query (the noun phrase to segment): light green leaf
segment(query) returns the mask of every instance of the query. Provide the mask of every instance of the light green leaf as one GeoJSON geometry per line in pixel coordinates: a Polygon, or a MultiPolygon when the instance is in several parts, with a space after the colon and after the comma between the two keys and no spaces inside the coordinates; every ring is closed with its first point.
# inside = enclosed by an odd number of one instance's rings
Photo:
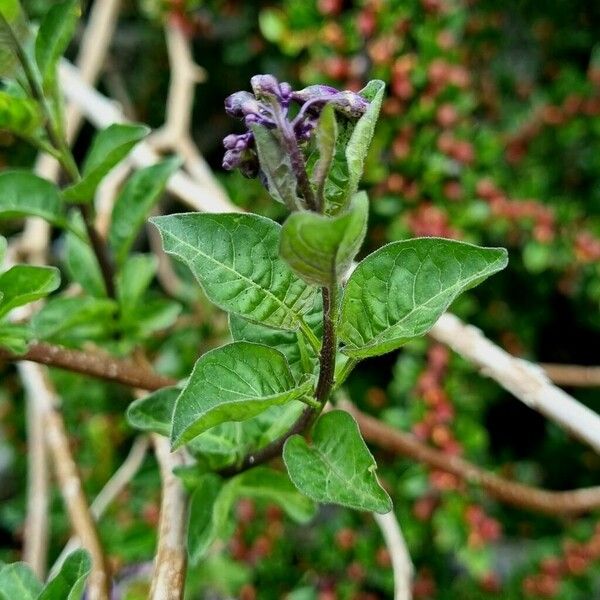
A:
{"type": "Polygon", "coordinates": [[[8,244],[6,238],[2,236],[0,236],[0,265],[3,263],[8,244]]]}
{"type": "Polygon", "coordinates": [[[355,420],[346,412],[335,410],[321,416],[314,426],[311,447],[301,435],[295,435],[289,438],[284,447],[283,458],[292,482],[303,493],[317,502],[339,504],[353,509],[386,513],[392,509],[392,503],[388,495],[380,485],[375,474],[376,463],[362,438],[355,420]]]}
{"type": "Polygon", "coordinates": [[[240,421],[252,418],[271,406],[283,404],[311,393],[312,380],[297,386],[285,358],[279,351],[262,345],[245,342],[234,342],[206,353],[196,363],[187,384],[176,401],[171,436],[172,447],[176,448],[214,426],[227,421],[240,421]]]}
{"type": "Polygon", "coordinates": [[[0,218],[8,218],[37,216],[53,224],[64,227],[65,223],[64,213],[58,190],[54,184],[27,171],[6,171],[0,174],[0,218]]]}
{"type": "Polygon", "coordinates": [[[360,263],[348,281],[343,297],[339,328],[339,337],[346,345],[342,352],[354,358],[362,358],[379,355],[396,349],[411,339],[425,334],[460,293],[480,283],[488,277],[504,268],[507,263],[507,251],[501,248],[483,248],[462,242],[439,238],[418,238],[389,244],[370,255],[360,263]]]}
{"type": "Polygon", "coordinates": [[[297,181],[292,168],[289,152],[284,151],[280,134],[261,125],[251,125],[254,136],[261,169],[266,176],[269,194],[276,200],[286,205],[289,210],[295,210],[297,206],[297,181]]]}
{"type": "Polygon", "coordinates": [[[182,390],[175,387],[167,387],[159,390],[141,398],[137,399],[130,404],[126,412],[126,416],[127,420],[131,426],[142,431],[146,431],[155,432],[165,436],[169,436],[171,429],[171,422],[176,400],[182,390]]]}
{"type": "Polygon", "coordinates": [[[39,130],[43,122],[43,118],[41,112],[37,103],[30,99],[15,96],[4,91],[0,91],[0,130],[6,130],[23,137],[31,137],[39,130]]]}
{"type": "Polygon", "coordinates": [[[137,171],[130,177],[117,199],[113,210],[110,230],[108,239],[118,265],[123,264],[138,234],[148,215],[160,198],[171,175],[179,168],[181,161],[177,158],[173,158],[137,171]]]}
{"type": "Polygon", "coordinates": [[[73,35],[80,12],[78,0],[67,0],[53,5],[48,11],[42,20],[38,31],[35,46],[35,57],[42,80],[43,87],[47,90],[53,87],[56,77],[56,67],[58,61],[66,49],[73,35]]]}
{"type": "Polygon", "coordinates": [[[73,552],[67,556],[59,571],[55,577],[49,581],[39,596],[37,600],[79,600],[82,598],[87,578],[91,570],[91,560],[87,551],[80,549],[73,552]]]}
{"type": "Polygon", "coordinates": [[[128,257],[124,264],[117,278],[117,294],[122,311],[126,313],[135,313],[136,308],[143,298],[156,273],[158,263],[155,255],[143,254],[136,254],[128,257]]]}
{"type": "Polygon", "coordinates": [[[278,255],[280,226],[273,221],[256,215],[244,214],[200,214],[196,213],[156,217],[150,220],[160,231],[165,250],[182,260],[192,271],[211,301],[226,311],[239,314],[250,320],[281,329],[295,330],[304,326],[301,316],[312,308],[317,290],[296,277],[278,255]]]}
{"type": "Polygon", "coordinates": [[[335,151],[338,133],[337,123],[334,110],[332,105],[328,104],[323,109],[321,113],[315,134],[316,144],[319,156],[318,160],[314,168],[312,175],[313,182],[319,193],[322,193],[335,156],[335,151]]]}
{"type": "Polygon", "coordinates": [[[31,569],[26,563],[20,562],[4,565],[0,570],[0,600],[36,600],[42,588],[42,584],[40,583],[31,569]]]}
{"type": "Polygon", "coordinates": [[[377,122],[385,91],[385,83],[380,80],[373,80],[359,93],[371,102],[365,113],[357,122],[352,132],[345,151],[349,175],[348,186],[346,190],[347,197],[351,197],[357,191],[359,182],[362,176],[365,162],[377,122]]]}
{"type": "Polygon", "coordinates": [[[14,76],[18,68],[19,62],[17,55],[17,51],[18,45],[25,46],[29,31],[28,25],[23,11],[20,4],[19,0],[0,0],[0,77],[7,78],[14,76]]]}
{"type": "MultiPolygon", "coordinates": [[[[106,291],[104,281],[95,255],[89,244],[84,242],[81,238],[70,231],[66,234],[65,253],[64,259],[66,268],[72,280],[80,284],[86,292],[95,297],[101,297],[106,296],[106,291]]],[[[83,224],[81,219],[77,213],[71,221],[71,225],[74,230],[79,231],[83,236],[83,224]]]]}
{"type": "Polygon", "coordinates": [[[306,211],[296,212],[289,216],[282,228],[280,240],[280,254],[298,276],[310,284],[328,286],[341,282],[351,265],[363,242],[366,233],[368,214],[368,200],[366,194],[363,192],[355,195],[348,211],[333,217],[326,216],[306,211]]]}
{"type": "MultiPolygon", "coordinates": [[[[229,314],[229,321],[230,332],[234,341],[243,341],[261,343],[280,351],[286,358],[296,381],[300,381],[304,374],[314,372],[318,361],[318,353],[311,345],[307,343],[302,333],[298,331],[286,331],[272,328],[255,323],[235,314],[229,314]]],[[[304,317],[306,324],[309,326],[318,340],[322,334],[322,302],[320,296],[317,296],[312,309],[304,317]]]]}
{"type": "Polygon", "coordinates": [[[16,307],[38,300],[57,289],[60,284],[60,272],[55,267],[48,267],[25,265],[16,265],[0,275],[0,291],[3,295],[0,305],[0,318],[16,307]]]}
{"type": "Polygon", "coordinates": [[[210,547],[217,539],[227,537],[228,529],[231,533],[231,526],[228,527],[228,519],[235,497],[235,481],[231,480],[224,484],[218,476],[208,472],[201,479],[196,490],[192,495],[190,501],[188,528],[188,551],[191,564],[195,564],[205,556],[210,547]]]}
{"type": "Polygon", "coordinates": [[[47,302],[39,312],[35,314],[31,320],[31,328],[36,339],[45,340],[60,338],[62,340],[64,336],[73,337],[84,337],[89,330],[96,331],[104,326],[108,332],[115,327],[112,320],[118,308],[114,301],[104,298],[96,298],[88,296],[81,297],[60,297],[54,298],[47,302]]]}
{"type": "Polygon", "coordinates": [[[149,128],[143,125],[127,124],[114,124],[96,134],[83,165],[81,181],[64,190],[63,195],[65,199],[74,202],[88,203],[92,201],[97,187],[103,178],[107,175],[109,171],[125,158],[137,143],[149,133],[149,128]]]}
{"type": "Polygon", "coordinates": [[[299,523],[305,523],[314,517],[316,511],[316,507],[313,501],[299,492],[285,473],[264,467],[257,467],[243,473],[236,477],[237,493],[240,497],[246,497],[265,500],[277,503],[286,513],[290,518],[299,523]]]}
{"type": "Polygon", "coordinates": [[[26,352],[31,335],[29,328],[25,326],[12,323],[0,323],[0,347],[7,349],[16,354],[22,354],[26,352]]]}

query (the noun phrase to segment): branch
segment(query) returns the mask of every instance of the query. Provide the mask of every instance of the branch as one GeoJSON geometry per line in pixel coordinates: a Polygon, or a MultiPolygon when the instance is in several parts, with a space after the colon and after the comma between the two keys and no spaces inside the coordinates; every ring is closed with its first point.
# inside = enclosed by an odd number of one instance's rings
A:
{"type": "Polygon", "coordinates": [[[157,548],[154,572],[149,599],[154,600],[179,600],[183,599],[187,557],[185,533],[187,516],[187,503],[186,496],[180,481],[173,473],[175,467],[184,465],[183,455],[179,452],[171,453],[168,440],[164,437],[154,434],[152,438],[161,474],[162,486],[161,506],[157,548]]]}
{"type": "Polygon", "coordinates": [[[484,375],[489,376],[520,400],[558,424],[576,437],[590,445],[596,452],[600,452],[600,416],[549,382],[540,367],[512,356],[486,338],[479,329],[465,324],[453,314],[445,313],[439,320],[430,332],[431,337],[447,345],[464,358],[474,363],[484,375]]]}
{"type": "MultiPolygon", "coordinates": [[[[27,463],[27,505],[24,538],[23,560],[29,564],[39,579],[44,580],[46,576],[49,526],[48,519],[49,493],[49,479],[48,464],[46,452],[44,413],[37,393],[28,393],[26,397],[27,423],[27,463]]],[[[28,370],[27,363],[19,363],[18,368],[23,381],[27,378],[28,370]]]]}
{"type": "Polygon", "coordinates": [[[411,600],[412,596],[412,580],[414,573],[414,567],[403,535],[397,519],[393,511],[382,515],[377,513],[372,514],[382,533],[390,555],[394,576],[394,600],[411,600]]]}
{"type": "Polygon", "coordinates": [[[572,491],[558,492],[545,490],[510,481],[478,467],[460,457],[449,455],[420,442],[412,435],[393,428],[362,412],[349,402],[343,401],[338,404],[356,419],[364,439],[380,448],[414,459],[419,462],[455,475],[470,484],[480,486],[486,490],[489,495],[507,504],[521,508],[552,515],[564,516],[585,513],[600,507],[600,487],[584,488],[572,491]]]}
{"type": "Polygon", "coordinates": [[[580,387],[600,387],[600,367],[596,366],[584,366],[557,364],[541,364],[540,366],[551,380],[558,385],[580,387]]]}
{"type": "MultiPolygon", "coordinates": [[[[143,463],[149,446],[149,438],[145,435],[140,435],[135,440],[128,455],[122,464],[107,482],[91,504],[90,508],[93,518],[98,522],[107,508],[136,475],[143,463]]],[[[81,544],[80,540],[76,537],[72,537],[67,543],[53,565],[50,575],[55,575],[68,555],[78,548],[81,544]]]]}
{"type": "MultiPolygon", "coordinates": [[[[78,106],[96,127],[106,127],[111,124],[122,122],[126,120],[122,112],[116,104],[105,97],[83,81],[77,69],[65,60],[60,62],[59,71],[61,88],[69,101],[78,106]]],[[[225,198],[221,198],[207,191],[206,187],[199,184],[183,171],[179,170],[170,179],[167,185],[167,189],[194,210],[209,212],[238,212],[241,210],[225,198]]],[[[130,155],[130,159],[137,167],[145,167],[159,162],[160,157],[147,142],[140,142],[130,155]]]]}
{"type": "Polygon", "coordinates": [[[26,354],[16,355],[0,348],[0,360],[17,361],[25,360],[60,368],[74,372],[147,390],[155,390],[177,383],[170,378],[161,375],[132,360],[116,358],[99,350],[89,351],[78,350],[50,344],[43,342],[38,342],[30,345],[26,354]]]}
{"type": "Polygon", "coordinates": [[[104,554],[92,516],[83,491],[76,464],[73,458],[61,413],[57,409],[59,400],[42,368],[37,365],[25,362],[20,365],[20,371],[25,389],[30,396],[36,396],[44,418],[43,422],[48,446],[62,497],[67,509],[71,523],[76,534],[82,541],[83,547],[89,552],[92,559],[92,571],[89,582],[88,593],[89,600],[109,600],[109,572],[104,554]]]}

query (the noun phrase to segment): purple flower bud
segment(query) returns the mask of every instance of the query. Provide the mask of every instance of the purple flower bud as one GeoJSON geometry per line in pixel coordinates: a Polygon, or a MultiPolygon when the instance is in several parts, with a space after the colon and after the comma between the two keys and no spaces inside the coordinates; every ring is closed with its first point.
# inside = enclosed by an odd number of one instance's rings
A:
{"type": "Polygon", "coordinates": [[[222,163],[223,168],[229,171],[233,170],[238,167],[241,161],[241,153],[235,150],[227,150],[224,155],[222,163]]]}
{"type": "Polygon", "coordinates": [[[300,90],[292,93],[292,99],[297,102],[304,103],[309,101],[320,100],[326,101],[340,92],[337,89],[331,86],[325,85],[312,85],[300,90]]]}
{"type": "Polygon", "coordinates": [[[237,118],[241,118],[248,114],[257,113],[260,111],[260,106],[255,97],[250,92],[240,91],[228,96],[225,100],[225,111],[231,116],[237,118]]]}
{"type": "Polygon", "coordinates": [[[257,98],[272,98],[274,97],[279,99],[281,96],[281,92],[278,80],[272,75],[265,74],[261,75],[256,75],[251,78],[251,86],[257,98]]]}
{"type": "Polygon", "coordinates": [[[334,109],[348,117],[353,118],[359,118],[365,113],[369,105],[368,101],[358,94],[350,91],[343,91],[330,98],[328,102],[329,104],[333,105],[334,109]]]}

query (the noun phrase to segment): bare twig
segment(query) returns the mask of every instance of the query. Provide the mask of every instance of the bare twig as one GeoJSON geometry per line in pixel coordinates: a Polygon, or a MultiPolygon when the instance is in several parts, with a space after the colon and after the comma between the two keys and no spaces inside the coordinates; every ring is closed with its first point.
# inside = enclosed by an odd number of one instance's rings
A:
{"type": "Polygon", "coordinates": [[[563,386],[584,387],[600,387],[600,367],[596,366],[584,366],[560,364],[547,364],[540,364],[540,366],[555,384],[563,386]]]}
{"type": "MultiPolygon", "coordinates": [[[[90,509],[94,519],[98,522],[108,507],[125,487],[130,483],[141,467],[146,456],[149,444],[149,438],[145,435],[140,435],[135,440],[131,447],[129,454],[121,465],[113,475],[107,482],[91,504],[90,509]]],[[[57,572],[67,556],[81,545],[80,540],[76,537],[72,537],[65,546],[51,569],[51,576],[57,572]]]]}
{"type": "Polygon", "coordinates": [[[481,373],[493,379],[517,398],[559,425],[575,437],[589,444],[596,452],[600,452],[600,415],[589,409],[550,382],[540,367],[512,356],[486,338],[479,329],[465,324],[453,314],[445,313],[429,333],[434,339],[447,345],[463,357],[477,365],[481,373]]]}
{"type": "MultiPolygon", "coordinates": [[[[48,538],[49,525],[48,520],[49,490],[49,477],[45,438],[44,412],[37,393],[28,393],[26,399],[28,448],[27,457],[27,505],[23,553],[23,560],[29,564],[35,573],[41,580],[45,579],[47,564],[48,538]]],[[[21,377],[26,378],[28,371],[27,363],[20,363],[18,367],[21,377]]]]}
{"type": "Polygon", "coordinates": [[[360,411],[348,401],[342,401],[339,406],[354,416],[365,439],[369,442],[383,449],[409,457],[421,463],[453,474],[470,484],[480,486],[486,490],[488,494],[505,503],[521,508],[552,515],[575,515],[591,511],[600,507],[600,487],[584,488],[572,491],[558,492],[545,490],[511,481],[480,468],[457,456],[449,455],[424,444],[412,435],[395,429],[360,411]]]}
{"type": "Polygon", "coordinates": [[[109,573],[94,521],[83,490],[76,464],[73,458],[61,413],[57,409],[59,401],[42,367],[25,361],[20,367],[20,371],[25,389],[29,395],[36,395],[44,418],[45,435],[62,497],[67,509],[73,529],[82,542],[82,546],[90,553],[93,565],[88,588],[88,597],[92,600],[109,600],[109,573]]]}
{"type": "Polygon", "coordinates": [[[391,559],[394,576],[394,600],[411,600],[412,596],[412,578],[414,574],[414,567],[404,538],[396,516],[393,511],[382,515],[377,513],[373,513],[374,518],[380,529],[384,538],[391,559]]]}
{"type": "Polygon", "coordinates": [[[151,600],[181,600],[183,596],[187,558],[185,536],[187,513],[187,499],[180,481],[172,472],[175,467],[184,465],[183,455],[179,452],[171,453],[168,440],[161,436],[154,434],[152,439],[162,478],[162,493],[157,552],[156,552],[154,573],[150,593],[151,600]]]}

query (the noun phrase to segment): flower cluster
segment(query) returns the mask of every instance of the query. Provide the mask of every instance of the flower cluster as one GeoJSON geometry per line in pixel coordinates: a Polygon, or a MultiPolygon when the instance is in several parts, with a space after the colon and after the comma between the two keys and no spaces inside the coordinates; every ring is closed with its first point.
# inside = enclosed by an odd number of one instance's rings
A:
{"type": "MultiPolygon", "coordinates": [[[[316,126],[322,109],[329,103],[337,113],[349,119],[356,119],[363,115],[370,103],[358,93],[347,91],[340,91],[333,87],[325,85],[313,85],[294,92],[288,82],[279,82],[273,75],[265,74],[252,77],[251,84],[253,92],[238,91],[225,99],[225,110],[231,116],[242,120],[249,130],[254,125],[260,125],[270,129],[277,129],[283,137],[297,144],[301,144],[309,140],[316,126]],[[294,105],[299,108],[290,116],[290,109],[294,105]]],[[[256,177],[260,170],[255,148],[254,135],[251,130],[241,134],[230,134],[224,138],[223,143],[226,151],[223,160],[223,169],[230,170],[239,168],[243,175],[250,178],[256,177]]]]}

